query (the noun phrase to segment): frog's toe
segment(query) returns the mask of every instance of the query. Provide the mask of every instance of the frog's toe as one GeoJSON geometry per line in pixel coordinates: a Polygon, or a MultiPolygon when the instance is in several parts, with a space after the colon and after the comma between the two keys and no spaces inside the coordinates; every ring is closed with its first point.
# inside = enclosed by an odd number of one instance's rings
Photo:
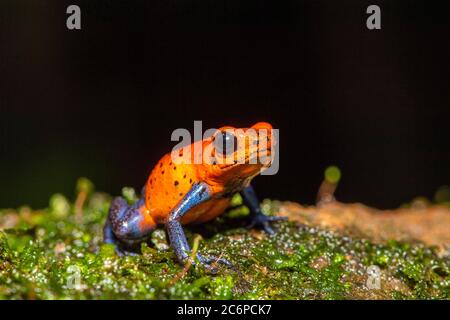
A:
{"type": "Polygon", "coordinates": [[[259,213],[252,217],[251,220],[250,224],[246,227],[251,228],[252,228],[256,226],[261,226],[265,232],[271,235],[275,234],[275,230],[271,227],[270,223],[273,222],[279,221],[283,221],[287,220],[287,217],[279,216],[268,216],[261,213],[259,213]]]}
{"type": "Polygon", "coordinates": [[[200,263],[201,264],[209,271],[214,274],[218,272],[218,265],[223,265],[230,268],[233,268],[233,264],[229,261],[226,259],[218,257],[212,256],[206,256],[206,257],[200,254],[197,254],[197,258],[200,263]]]}
{"type": "Polygon", "coordinates": [[[273,222],[274,221],[285,221],[289,218],[288,217],[282,216],[263,216],[265,217],[265,221],[273,222]]]}
{"type": "Polygon", "coordinates": [[[265,232],[269,234],[270,235],[276,234],[274,230],[269,223],[269,222],[265,221],[267,222],[262,222],[261,224],[265,232]]]}
{"type": "Polygon", "coordinates": [[[116,245],[115,251],[116,253],[119,257],[130,256],[136,256],[139,254],[134,251],[128,250],[124,248],[119,246],[120,245],[116,245]]]}

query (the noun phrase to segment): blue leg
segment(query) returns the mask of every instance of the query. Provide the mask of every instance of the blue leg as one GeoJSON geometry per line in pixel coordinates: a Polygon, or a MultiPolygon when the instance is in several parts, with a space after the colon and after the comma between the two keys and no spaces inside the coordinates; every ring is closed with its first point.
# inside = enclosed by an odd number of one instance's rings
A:
{"type": "MultiPolygon", "coordinates": [[[[180,222],[181,219],[190,209],[199,204],[212,198],[211,197],[208,186],[205,184],[202,183],[198,184],[194,184],[191,189],[171,212],[167,222],[167,228],[170,242],[180,263],[185,264],[190,258],[191,250],[188,243],[180,222]]],[[[217,270],[214,266],[215,263],[220,263],[231,267],[232,266],[230,262],[224,259],[220,259],[213,257],[205,257],[198,253],[197,252],[196,256],[200,263],[204,265],[209,271],[216,272],[217,270]]]]}
{"type": "Polygon", "coordinates": [[[147,237],[154,228],[154,225],[146,225],[143,221],[144,218],[142,212],[144,208],[144,202],[142,199],[130,206],[128,204],[123,198],[117,197],[112,201],[108,217],[105,224],[103,232],[104,234],[104,242],[114,244],[116,245],[116,250],[119,255],[128,254],[132,254],[132,251],[126,249],[140,242],[147,237]]]}
{"type": "Polygon", "coordinates": [[[249,208],[250,212],[250,217],[251,221],[249,227],[250,228],[256,225],[261,225],[265,231],[269,234],[274,234],[275,232],[271,226],[270,227],[270,222],[282,220],[286,220],[288,218],[286,217],[268,216],[262,213],[261,206],[260,208],[260,203],[252,186],[250,185],[243,189],[240,193],[244,201],[244,204],[249,208]]]}
{"type": "Polygon", "coordinates": [[[146,185],[144,185],[141,190],[141,198],[144,198],[146,194],[146,185]]]}
{"type": "Polygon", "coordinates": [[[110,223],[109,216],[106,220],[103,230],[103,242],[107,244],[115,244],[117,241],[117,239],[114,234],[112,230],[111,221],[110,223]]]}

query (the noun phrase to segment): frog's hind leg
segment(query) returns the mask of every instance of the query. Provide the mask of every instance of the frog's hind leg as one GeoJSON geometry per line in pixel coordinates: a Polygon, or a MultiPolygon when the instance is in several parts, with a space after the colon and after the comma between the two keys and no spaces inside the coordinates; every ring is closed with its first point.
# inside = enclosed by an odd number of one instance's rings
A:
{"type": "Polygon", "coordinates": [[[119,255],[131,253],[134,246],[146,238],[155,227],[154,223],[148,219],[146,219],[146,209],[143,199],[139,200],[134,204],[130,206],[124,198],[118,197],[112,201],[107,219],[103,230],[104,238],[104,242],[116,245],[116,250],[119,255]]]}
{"type": "Polygon", "coordinates": [[[249,208],[250,212],[250,220],[251,218],[250,225],[247,227],[251,228],[259,224],[268,234],[274,234],[275,232],[269,223],[276,221],[282,220],[286,220],[288,217],[270,216],[264,215],[261,209],[260,203],[256,194],[252,186],[250,185],[240,192],[245,204],[249,208]]]}

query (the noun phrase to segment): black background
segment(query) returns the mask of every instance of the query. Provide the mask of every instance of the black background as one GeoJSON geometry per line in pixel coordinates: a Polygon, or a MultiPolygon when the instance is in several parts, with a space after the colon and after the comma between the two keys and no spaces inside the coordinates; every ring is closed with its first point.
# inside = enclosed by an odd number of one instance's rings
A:
{"type": "Polygon", "coordinates": [[[204,129],[225,125],[244,127],[264,119],[280,129],[280,171],[276,176],[257,177],[255,184],[260,196],[313,203],[325,169],[330,164],[338,165],[344,174],[336,195],[343,202],[359,201],[379,207],[394,207],[419,195],[431,197],[439,186],[450,183],[449,105],[449,11],[444,1],[265,1],[261,0],[221,1],[160,0],[148,1],[41,1],[1,0],[0,12],[0,208],[21,205],[46,206],[50,194],[60,191],[72,197],[77,176],[88,176],[98,188],[117,195],[123,185],[142,186],[155,162],[175,144],[169,140],[171,132],[179,126],[193,131],[193,120],[203,120],[204,129]],[[66,27],[66,6],[77,3],[82,9],[82,31],[69,31],[66,27]],[[371,31],[366,28],[366,7],[374,3],[381,7],[382,29],[371,31]]]}

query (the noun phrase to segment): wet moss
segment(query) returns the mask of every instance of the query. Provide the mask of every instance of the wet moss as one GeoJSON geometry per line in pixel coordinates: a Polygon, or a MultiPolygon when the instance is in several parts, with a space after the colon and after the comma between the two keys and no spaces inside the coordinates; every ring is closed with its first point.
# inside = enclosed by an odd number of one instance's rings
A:
{"type": "MultiPolygon", "coordinates": [[[[185,270],[177,264],[163,229],[156,231],[147,243],[142,243],[140,256],[116,257],[113,246],[102,244],[102,227],[111,199],[109,195],[93,191],[93,185],[83,178],[77,187],[78,195],[73,203],[59,193],[51,197],[48,208],[37,210],[27,208],[0,210],[0,299],[350,299],[354,298],[425,299],[449,299],[449,258],[438,255],[435,249],[418,244],[401,243],[392,241],[384,245],[375,244],[366,239],[355,239],[329,231],[288,222],[276,223],[277,235],[269,236],[258,230],[249,230],[244,227],[248,209],[242,206],[242,200],[238,197],[233,200],[234,207],[225,215],[211,223],[188,229],[187,234],[190,242],[197,233],[203,235],[198,248],[202,253],[226,258],[234,264],[234,268],[221,268],[214,276],[198,266],[185,270]],[[368,285],[368,268],[374,266],[380,270],[380,287],[374,288],[368,285]]],[[[134,190],[125,187],[124,192],[130,202],[136,197],[134,190]]],[[[273,208],[267,199],[262,207],[269,214],[273,208]]]]}

